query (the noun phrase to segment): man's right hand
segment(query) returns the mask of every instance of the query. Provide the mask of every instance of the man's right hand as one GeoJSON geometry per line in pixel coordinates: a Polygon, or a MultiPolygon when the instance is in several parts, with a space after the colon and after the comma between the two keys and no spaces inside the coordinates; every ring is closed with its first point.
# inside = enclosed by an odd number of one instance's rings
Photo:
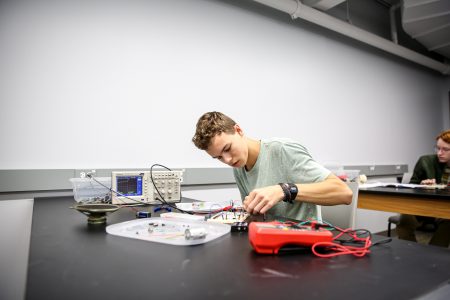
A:
{"type": "Polygon", "coordinates": [[[436,184],[436,180],[434,179],[424,179],[426,180],[422,180],[420,184],[425,185],[434,185],[436,184]]]}

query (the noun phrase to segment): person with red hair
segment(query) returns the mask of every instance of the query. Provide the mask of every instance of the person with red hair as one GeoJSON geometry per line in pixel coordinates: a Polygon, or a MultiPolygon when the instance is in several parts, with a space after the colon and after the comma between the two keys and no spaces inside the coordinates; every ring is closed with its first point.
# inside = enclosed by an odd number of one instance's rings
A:
{"type": "MultiPolygon", "coordinates": [[[[418,184],[432,185],[439,184],[443,184],[449,186],[450,182],[450,130],[445,130],[436,137],[435,154],[421,156],[415,166],[413,174],[409,183],[418,184]]],[[[399,238],[405,240],[416,241],[415,230],[424,223],[432,222],[438,227],[430,240],[429,244],[444,247],[448,247],[450,243],[450,220],[444,219],[436,219],[428,217],[408,215],[401,214],[400,221],[397,227],[397,233],[399,238]]]]}

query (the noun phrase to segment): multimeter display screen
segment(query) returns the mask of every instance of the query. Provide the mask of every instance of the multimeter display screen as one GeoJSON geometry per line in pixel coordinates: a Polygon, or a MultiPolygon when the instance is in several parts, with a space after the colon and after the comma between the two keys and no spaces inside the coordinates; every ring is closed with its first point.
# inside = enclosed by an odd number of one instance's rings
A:
{"type": "Polygon", "coordinates": [[[143,193],[142,188],[143,176],[119,176],[115,179],[117,179],[117,191],[121,194],[125,196],[142,196],[143,193]]]}

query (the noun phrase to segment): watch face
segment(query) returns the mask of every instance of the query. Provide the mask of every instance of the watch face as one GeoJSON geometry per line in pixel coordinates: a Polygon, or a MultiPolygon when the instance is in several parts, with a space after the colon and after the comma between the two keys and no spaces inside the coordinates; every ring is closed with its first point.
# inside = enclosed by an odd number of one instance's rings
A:
{"type": "Polygon", "coordinates": [[[295,184],[291,184],[293,185],[289,185],[290,192],[292,193],[296,193],[297,192],[297,188],[295,184]]]}
{"type": "Polygon", "coordinates": [[[288,187],[289,185],[289,190],[291,198],[291,200],[295,200],[296,197],[298,193],[298,189],[296,185],[294,184],[289,184],[288,187]]]}

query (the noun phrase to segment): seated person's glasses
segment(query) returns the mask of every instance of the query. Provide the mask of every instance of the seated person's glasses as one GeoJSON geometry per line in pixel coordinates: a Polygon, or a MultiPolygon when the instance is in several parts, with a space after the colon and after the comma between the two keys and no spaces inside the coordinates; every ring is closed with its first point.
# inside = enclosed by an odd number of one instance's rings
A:
{"type": "Polygon", "coordinates": [[[445,153],[450,151],[450,148],[444,147],[440,147],[434,146],[434,150],[436,153],[441,151],[445,153]]]}

